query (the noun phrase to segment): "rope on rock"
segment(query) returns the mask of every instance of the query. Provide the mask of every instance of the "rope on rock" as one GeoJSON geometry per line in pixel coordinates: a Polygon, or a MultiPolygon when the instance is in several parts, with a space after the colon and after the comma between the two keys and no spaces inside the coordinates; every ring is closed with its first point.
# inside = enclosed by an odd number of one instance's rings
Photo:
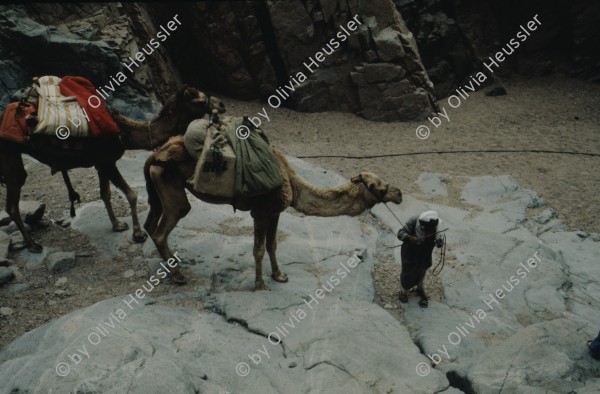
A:
{"type": "Polygon", "coordinates": [[[395,153],[376,155],[353,156],[347,155],[309,155],[297,156],[295,157],[303,159],[312,158],[331,158],[354,159],[366,159],[381,158],[432,154],[455,154],[478,153],[534,153],[557,154],[576,155],[594,157],[600,157],[599,153],[569,151],[537,150],[533,149],[529,150],[507,150],[468,150],[446,151],[429,151],[413,152],[395,153]]]}

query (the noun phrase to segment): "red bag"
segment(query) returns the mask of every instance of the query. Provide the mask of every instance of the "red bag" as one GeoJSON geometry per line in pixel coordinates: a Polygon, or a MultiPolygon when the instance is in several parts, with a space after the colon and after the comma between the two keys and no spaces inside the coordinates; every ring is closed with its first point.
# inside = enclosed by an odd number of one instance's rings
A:
{"type": "Polygon", "coordinates": [[[65,96],[75,96],[79,104],[90,118],[88,124],[91,135],[95,137],[104,134],[118,134],[120,131],[118,126],[114,121],[104,106],[104,100],[97,93],[94,86],[90,81],[83,77],[75,76],[64,76],[59,83],[60,92],[65,96]],[[92,100],[93,103],[100,102],[101,104],[95,108],[90,105],[88,101],[90,96],[95,96],[98,100],[92,100]]]}
{"type": "Polygon", "coordinates": [[[13,102],[8,104],[5,110],[0,128],[0,138],[14,142],[20,143],[24,143],[29,140],[29,135],[26,120],[27,115],[36,112],[35,106],[30,103],[13,102]]]}

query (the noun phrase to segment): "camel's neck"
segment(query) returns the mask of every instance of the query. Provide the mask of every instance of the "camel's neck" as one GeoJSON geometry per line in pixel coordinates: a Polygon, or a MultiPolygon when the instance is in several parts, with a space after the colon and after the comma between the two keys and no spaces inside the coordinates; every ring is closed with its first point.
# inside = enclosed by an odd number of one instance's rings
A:
{"type": "Polygon", "coordinates": [[[332,189],[326,190],[317,188],[296,174],[292,174],[290,178],[294,194],[291,206],[301,213],[312,216],[343,216],[341,215],[355,216],[360,214],[374,205],[375,201],[368,201],[364,197],[359,188],[353,187],[347,183],[338,186],[332,189]]]}
{"type": "Polygon", "coordinates": [[[178,134],[182,134],[186,131],[187,123],[193,119],[182,119],[181,115],[173,114],[155,118],[150,121],[141,121],[128,118],[120,114],[114,117],[121,131],[123,143],[127,149],[140,149],[151,150],[164,144],[170,137],[178,134]]]}

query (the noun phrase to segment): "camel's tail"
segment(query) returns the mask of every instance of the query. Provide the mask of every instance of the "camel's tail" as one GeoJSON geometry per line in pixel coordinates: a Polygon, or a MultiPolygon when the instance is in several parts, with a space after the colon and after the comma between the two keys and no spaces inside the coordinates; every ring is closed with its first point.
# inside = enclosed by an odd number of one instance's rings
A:
{"type": "Polygon", "coordinates": [[[151,154],[146,161],[144,165],[144,175],[146,183],[146,188],[148,195],[148,202],[152,210],[153,209],[159,209],[161,202],[155,186],[151,176],[150,171],[151,166],[157,164],[153,154],[151,154]]]}

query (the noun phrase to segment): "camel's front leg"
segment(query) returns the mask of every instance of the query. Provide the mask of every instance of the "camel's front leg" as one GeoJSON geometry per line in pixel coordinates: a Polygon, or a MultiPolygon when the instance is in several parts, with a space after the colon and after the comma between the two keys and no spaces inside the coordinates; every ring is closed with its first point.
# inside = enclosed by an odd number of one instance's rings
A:
{"type": "Polygon", "coordinates": [[[68,173],[68,171],[64,170],[62,171],[61,171],[63,178],[63,179],[68,190],[69,199],[71,204],[70,207],[70,214],[71,218],[75,217],[75,211],[74,204],[75,202],[80,203],[80,198],[79,194],[75,191],[70,180],[68,173]]]}
{"type": "Polygon", "coordinates": [[[19,205],[21,187],[17,187],[8,183],[7,184],[6,210],[19,229],[27,246],[29,252],[34,253],[42,253],[43,247],[34,241],[30,234],[26,230],[20,214],[19,205]]]}
{"type": "Polygon", "coordinates": [[[96,171],[97,169],[100,185],[100,195],[105,205],[108,215],[113,227],[113,231],[118,232],[126,231],[128,227],[127,223],[121,222],[117,219],[112,207],[111,200],[111,195],[109,179],[109,170],[105,167],[96,166],[96,171]]]}
{"type": "Polygon", "coordinates": [[[7,193],[5,210],[18,227],[30,253],[41,253],[43,249],[42,246],[35,242],[31,236],[26,230],[20,214],[19,206],[21,189],[25,182],[27,176],[20,153],[7,152],[3,151],[0,154],[0,160],[3,160],[0,164],[0,173],[4,173],[4,177],[6,184],[7,193]]]}
{"type": "Polygon", "coordinates": [[[262,277],[262,260],[264,256],[265,252],[265,247],[266,233],[268,225],[267,221],[263,218],[258,218],[254,217],[254,242],[253,253],[255,261],[256,266],[255,271],[256,275],[255,284],[255,290],[268,290],[270,289],[266,286],[262,277]]]}
{"type": "Polygon", "coordinates": [[[137,194],[123,178],[115,164],[113,164],[110,173],[110,181],[119,189],[123,192],[130,205],[133,228],[133,239],[135,242],[142,243],[147,239],[147,235],[141,228],[137,213],[137,194]]]}
{"type": "MultiPolygon", "coordinates": [[[[168,237],[171,232],[176,226],[179,220],[186,216],[191,209],[183,184],[183,180],[179,177],[175,175],[163,176],[163,170],[157,166],[150,170],[156,173],[151,173],[147,181],[151,183],[151,187],[158,193],[155,197],[160,200],[162,207],[162,214],[154,232],[150,233],[150,235],[164,261],[174,257],[168,245],[168,237]]],[[[173,281],[178,284],[182,284],[186,283],[185,277],[181,271],[179,264],[171,270],[171,277],[173,281]]]]}
{"type": "Polygon", "coordinates": [[[271,275],[273,279],[279,282],[288,282],[288,275],[280,271],[278,265],[276,256],[277,242],[277,229],[278,225],[279,215],[277,215],[269,221],[267,230],[266,235],[266,248],[270,259],[272,271],[271,275]]]}

